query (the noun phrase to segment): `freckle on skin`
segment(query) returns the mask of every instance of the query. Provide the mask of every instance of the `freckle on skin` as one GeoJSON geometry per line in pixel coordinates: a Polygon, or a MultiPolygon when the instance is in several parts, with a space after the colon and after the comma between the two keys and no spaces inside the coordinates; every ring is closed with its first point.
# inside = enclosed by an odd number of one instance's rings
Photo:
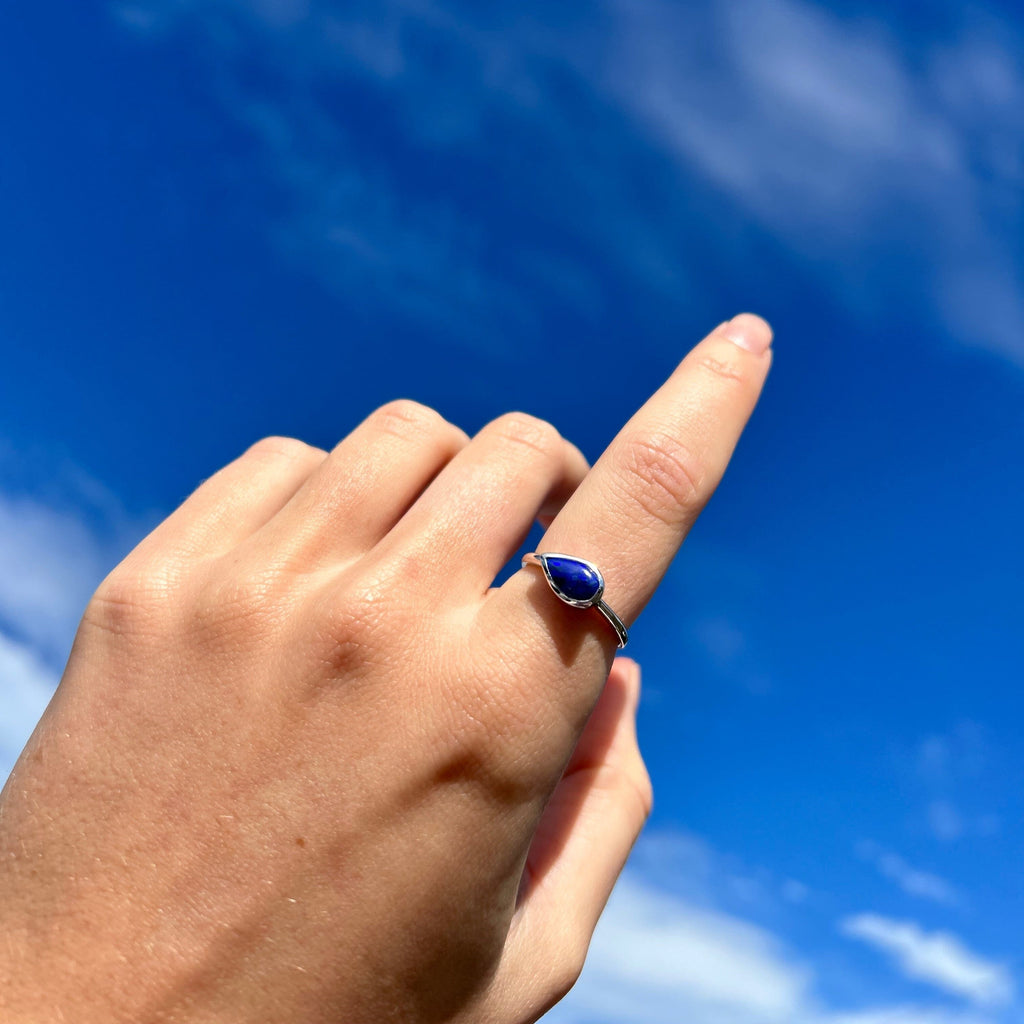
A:
{"type": "Polygon", "coordinates": [[[296,844],[300,847],[305,847],[306,843],[304,838],[300,837],[296,837],[296,844]]]}

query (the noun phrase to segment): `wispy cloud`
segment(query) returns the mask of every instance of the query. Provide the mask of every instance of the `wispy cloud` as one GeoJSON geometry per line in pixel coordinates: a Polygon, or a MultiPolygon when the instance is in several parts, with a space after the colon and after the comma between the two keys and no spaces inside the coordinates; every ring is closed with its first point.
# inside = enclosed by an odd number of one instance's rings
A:
{"type": "MultiPolygon", "coordinates": [[[[783,883],[780,900],[745,904],[729,882],[741,866],[695,835],[657,831],[643,835],[598,927],[580,985],[547,1018],[553,1024],[588,1024],[597,1019],[629,1024],[827,1024],[994,1024],[997,1019],[939,1001],[933,1004],[891,1001],[889,981],[879,983],[876,996],[863,973],[856,1005],[843,1005],[826,995],[825,972],[816,965],[822,950],[802,952],[779,934],[781,925],[797,916],[803,919],[802,932],[815,916],[807,904],[787,902],[783,883]]],[[[985,962],[943,937],[939,956],[923,957],[946,984],[939,987],[959,997],[966,995],[981,1007],[1003,1007],[1013,995],[1006,969],[985,962]]],[[[855,917],[841,925],[845,933],[863,940],[871,925],[855,917]]],[[[835,970],[838,952],[828,953],[829,970],[835,970]]],[[[746,868],[741,873],[756,877],[760,872],[746,868]]],[[[852,977],[853,971],[839,966],[840,973],[852,977]]]]}
{"type": "MultiPolygon", "coordinates": [[[[990,1019],[944,1005],[890,1004],[864,991],[861,1006],[848,1009],[830,1005],[819,991],[812,957],[802,956],[768,928],[709,904],[699,893],[716,869],[705,858],[714,854],[705,845],[696,859],[680,862],[680,876],[696,865],[703,882],[681,877],[676,882],[692,894],[684,897],[647,877],[641,839],[639,865],[628,868],[611,899],[597,930],[580,985],[544,1019],[554,1024],[590,1024],[595,1020],[612,1020],[626,1024],[814,1024],[995,1024],[990,1019]]],[[[935,960],[929,980],[940,971],[946,990],[972,998],[980,1005],[1003,1004],[1011,995],[1008,981],[996,967],[993,975],[983,973],[982,963],[954,943],[953,952],[935,960]]],[[[868,930],[853,918],[848,930],[868,930]]],[[[654,858],[663,859],[664,848],[654,858]]]]}
{"type": "Polygon", "coordinates": [[[720,909],[773,912],[785,904],[795,905],[804,903],[810,895],[809,888],[798,880],[781,877],[762,866],[751,866],[739,857],[716,850],[703,838],[685,830],[664,828],[646,834],[634,853],[631,863],[638,874],[652,887],[676,894],[696,906],[720,909]]]}
{"type": "MultiPolygon", "coordinates": [[[[589,302],[599,294],[586,269],[524,238],[510,245],[484,211],[453,199],[451,177],[466,178],[468,166],[488,182],[492,204],[527,225],[533,218],[530,200],[513,173],[497,173],[488,149],[466,150],[499,121],[517,135],[525,118],[543,135],[547,124],[537,122],[529,98],[543,90],[537,76],[551,61],[514,30],[499,36],[429,0],[383,3],[375,9],[248,0],[140,0],[111,7],[121,22],[147,38],[158,38],[184,24],[208,35],[212,87],[223,106],[257,142],[260,156],[255,170],[281,193],[284,211],[266,225],[268,235],[287,258],[310,269],[331,290],[444,329],[456,341],[487,326],[491,343],[499,345],[512,329],[520,340],[537,332],[536,309],[553,291],[570,302],[576,292],[589,302]],[[394,146],[370,144],[342,107],[325,100],[325,89],[365,89],[387,115],[379,128],[394,146]],[[257,90],[237,57],[243,51],[245,68],[260,68],[267,81],[257,90]]],[[[557,211],[543,210],[543,218],[564,219],[557,211]]]]}
{"type": "Polygon", "coordinates": [[[491,324],[529,324],[548,300],[600,308],[608,273],[681,302],[705,283],[708,252],[729,247],[720,217],[681,201],[679,184],[704,182],[742,217],[767,230],[809,269],[824,264],[846,301],[870,317],[923,312],[950,335],[1024,363],[1024,288],[1018,274],[1024,92],[1012,27],[977,8],[954,35],[917,39],[913,59],[886,25],[800,0],[713,0],[694,4],[605,0],[580,21],[569,12],[543,21],[510,7],[487,16],[437,0],[393,0],[358,9],[288,0],[135,0],[114,6],[122,22],[148,36],[184,23],[206,32],[220,97],[263,146],[263,171],[285,191],[290,211],[272,226],[281,248],[313,268],[332,288],[367,290],[419,317],[442,318],[451,329],[473,312],[491,324]],[[390,150],[353,131],[347,110],[323,97],[355,83],[373,99],[383,137],[402,140],[390,150]],[[445,186],[469,169],[489,183],[491,214],[445,186]],[[253,90],[236,61],[241,52],[276,85],[253,90]],[[673,167],[677,185],[665,184],[665,166],[673,167]],[[410,183],[410,166],[426,171],[410,183]]]}
{"type": "Polygon", "coordinates": [[[698,907],[648,887],[628,873],[620,882],[603,919],[593,945],[578,998],[566,1010],[553,1015],[552,1021],[601,1018],[625,1022],[687,1021],[693,1024],[751,1021],[793,1021],[805,1000],[810,976],[769,932],[729,915],[698,907]]]}
{"type": "Polygon", "coordinates": [[[56,509],[32,497],[0,493],[0,699],[4,708],[0,720],[0,777],[4,779],[46,704],[59,677],[58,667],[67,653],[78,620],[89,594],[103,576],[101,544],[82,518],[66,508],[56,509]]]}
{"type": "Polygon", "coordinates": [[[929,983],[950,993],[964,997],[981,1006],[1003,1006],[1013,999],[1014,987],[1010,974],[1004,965],[986,959],[968,949],[959,938],[948,932],[926,932],[914,922],[893,920],[874,914],[861,914],[844,919],[840,930],[848,937],[862,941],[887,954],[908,977],[929,983]]]}
{"type": "Polygon", "coordinates": [[[80,515],[68,508],[54,507],[31,496],[0,493],[0,621],[21,635],[36,648],[55,654],[66,649],[87,597],[102,577],[106,560],[104,546],[80,515]]]}
{"type": "Polygon", "coordinates": [[[941,841],[948,842],[958,840],[965,832],[965,823],[960,813],[951,801],[944,799],[931,800],[928,806],[928,822],[934,836],[941,841]]]}
{"type": "Polygon", "coordinates": [[[0,782],[6,778],[17,756],[43,711],[57,683],[57,673],[42,661],[32,649],[0,633],[0,700],[3,712],[0,716],[0,782]]]}
{"type": "Polygon", "coordinates": [[[748,649],[748,638],[738,624],[726,616],[708,615],[695,620],[692,625],[694,639],[708,659],[710,667],[725,678],[741,686],[753,695],[763,696],[771,691],[771,683],[761,665],[762,659],[748,649]]]}
{"type": "Polygon", "coordinates": [[[620,46],[613,48],[611,80],[619,96],[683,164],[700,169],[780,238],[841,276],[846,293],[870,308],[895,299],[875,273],[889,274],[899,259],[901,284],[960,338],[1024,362],[1022,287],[1015,270],[1018,252],[1016,235],[1005,231],[1005,218],[1021,223],[1020,185],[1024,177],[1020,141],[1024,133],[1024,81],[1013,58],[1013,29],[989,18],[966,23],[960,38],[915,42],[926,51],[912,63],[893,34],[883,23],[847,17],[801,0],[740,0],[711,6],[705,31],[686,33],[694,20],[689,5],[617,3],[620,46]],[[992,201],[1003,209],[999,215],[984,212],[992,201]]]}
{"type": "Polygon", "coordinates": [[[950,883],[937,875],[913,867],[897,854],[887,850],[869,840],[858,843],[857,851],[860,856],[874,865],[881,875],[894,882],[908,895],[949,906],[958,906],[962,901],[960,895],[950,883]]]}
{"type": "Polygon", "coordinates": [[[915,760],[917,772],[924,781],[935,786],[944,786],[961,781],[977,780],[985,770],[991,759],[992,740],[978,723],[967,720],[958,723],[946,733],[931,734],[923,738],[916,747],[915,760]]]}
{"type": "Polygon", "coordinates": [[[953,1010],[921,1007],[909,1005],[845,1014],[832,1015],[821,1019],[820,1024],[990,1024],[989,1019],[953,1010]]]}
{"type": "Polygon", "coordinates": [[[933,733],[921,739],[909,755],[910,776],[923,792],[925,803],[923,811],[924,823],[934,838],[947,845],[965,838],[991,837],[1001,830],[1000,815],[984,805],[993,799],[992,779],[998,771],[999,747],[990,731],[973,721],[963,720],[944,733],[933,733]]]}
{"type": "MultiPolygon", "coordinates": [[[[75,466],[54,463],[39,494],[12,484],[0,494],[0,746],[0,778],[5,777],[57,684],[85,604],[101,579],[153,523],[155,516],[129,516],[115,496],[75,466]]],[[[18,456],[6,446],[0,452],[5,477],[17,478],[21,469],[18,456]]]]}

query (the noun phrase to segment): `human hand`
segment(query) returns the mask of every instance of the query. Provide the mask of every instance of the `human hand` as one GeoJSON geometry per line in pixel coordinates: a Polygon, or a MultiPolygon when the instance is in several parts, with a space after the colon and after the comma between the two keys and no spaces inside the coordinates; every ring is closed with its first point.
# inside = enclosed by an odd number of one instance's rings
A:
{"type": "Polygon", "coordinates": [[[632,625],[722,474],[768,372],[770,331],[759,319],[743,314],[705,339],[621,432],[593,469],[551,426],[522,415],[503,416],[470,440],[434,412],[404,401],[375,412],[329,454],[289,439],[265,439],[208,480],[106,577],[85,611],[61,685],[0,796],[0,1016],[7,1024],[149,1022],[350,1024],[535,1021],[576,978],[600,912],[650,808],[652,794],[633,731],[640,675],[632,661],[614,660],[615,634],[599,614],[562,605],[536,569],[526,568],[495,589],[490,584],[539,514],[549,526],[538,551],[565,551],[596,562],[606,576],[608,604],[632,625]]]}

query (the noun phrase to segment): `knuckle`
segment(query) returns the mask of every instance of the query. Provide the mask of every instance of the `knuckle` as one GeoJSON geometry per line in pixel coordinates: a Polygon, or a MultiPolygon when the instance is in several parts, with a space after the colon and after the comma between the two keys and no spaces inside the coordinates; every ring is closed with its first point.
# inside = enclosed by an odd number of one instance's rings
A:
{"type": "Polygon", "coordinates": [[[167,615],[176,587],[176,578],[170,567],[159,567],[144,563],[134,564],[127,562],[116,567],[99,585],[87,605],[83,621],[98,628],[103,632],[116,636],[136,637],[154,631],[167,615]]]}
{"type": "Polygon", "coordinates": [[[704,483],[705,471],[700,461],[684,443],[672,435],[664,432],[657,432],[646,436],[630,438],[624,445],[621,467],[626,477],[629,490],[647,513],[672,526],[693,517],[704,504],[704,483]]]}
{"type": "Polygon", "coordinates": [[[385,432],[394,434],[404,439],[416,436],[427,430],[435,430],[448,424],[438,412],[429,407],[410,399],[396,399],[378,408],[372,416],[377,428],[385,432]]]}
{"type": "Polygon", "coordinates": [[[285,436],[272,435],[264,437],[252,444],[247,451],[246,455],[269,461],[282,461],[300,464],[321,458],[325,455],[323,451],[298,439],[285,436]]]}
{"type": "Polygon", "coordinates": [[[525,413],[515,412],[504,414],[493,422],[490,428],[498,438],[513,445],[525,447],[532,450],[547,459],[551,459],[560,456],[564,442],[560,432],[549,422],[525,413]]]}
{"type": "Polygon", "coordinates": [[[726,357],[720,353],[714,354],[705,352],[698,355],[697,360],[698,364],[703,370],[717,379],[731,384],[736,383],[746,383],[749,378],[749,374],[743,360],[739,358],[726,357]]]}
{"type": "Polygon", "coordinates": [[[442,454],[453,455],[468,443],[468,438],[464,431],[448,421],[434,409],[410,399],[397,399],[375,410],[372,418],[375,428],[404,442],[414,442],[419,445],[429,444],[442,454]]]}

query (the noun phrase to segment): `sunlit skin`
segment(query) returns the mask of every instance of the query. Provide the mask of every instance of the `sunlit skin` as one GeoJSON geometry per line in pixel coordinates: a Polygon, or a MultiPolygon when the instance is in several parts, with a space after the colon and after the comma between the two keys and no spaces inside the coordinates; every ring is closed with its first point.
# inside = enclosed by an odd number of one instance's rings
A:
{"type": "Polygon", "coordinates": [[[626,425],[593,468],[548,424],[519,413],[500,417],[471,439],[432,410],[403,400],[378,410],[328,453],[291,439],[262,440],[205,482],[105,578],[85,610],[61,684],[0,797],[0,1018],[7,1024],[150,1022],[324,1024],[535,1021],[575,982],[600,912],[652,806],[652,789],[635,738],[640,670],[629,658],[615,658],[615,634],[599,613],[560,604],[537,569],[525,568],[496,589],[490,584],[539,516],[548,529],[536,550],[570,552],[602,568],[608,604],[632,627],[723,472],[769,372],[771,331],[762,320],[745,313],[711,332],[626,425]]]}

